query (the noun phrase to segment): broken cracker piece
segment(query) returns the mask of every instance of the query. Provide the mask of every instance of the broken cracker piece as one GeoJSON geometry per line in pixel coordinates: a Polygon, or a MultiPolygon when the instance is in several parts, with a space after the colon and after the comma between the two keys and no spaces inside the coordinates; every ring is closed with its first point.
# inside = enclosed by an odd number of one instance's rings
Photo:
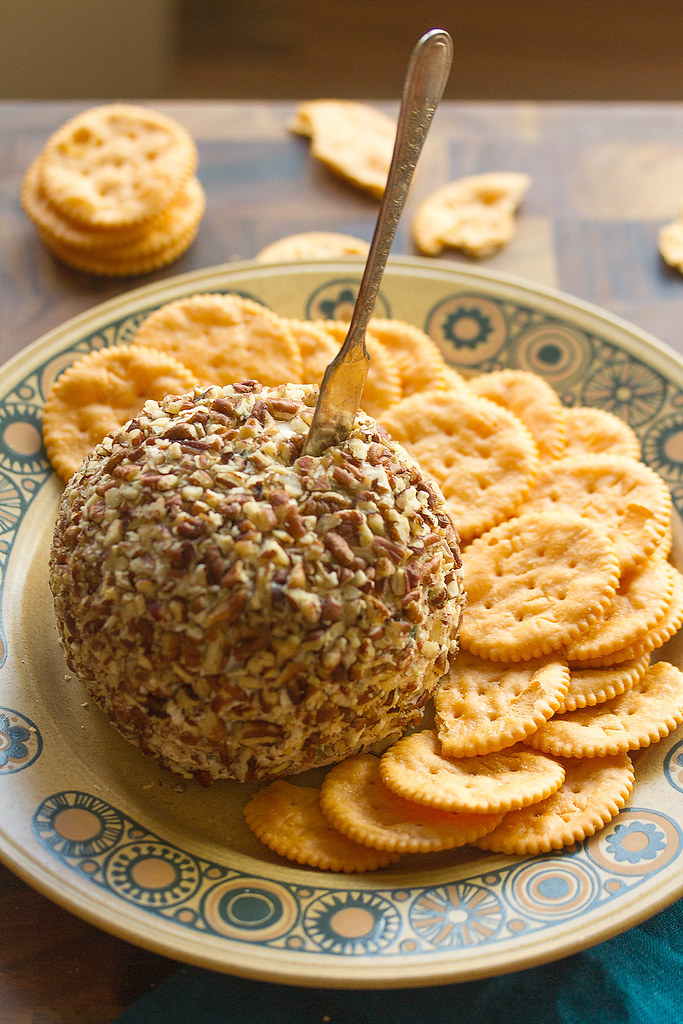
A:
{"type": "Polygon", "coordinates": [[[465,177],[452,182],[435,191],[419,206],[412,223],[413,238],[419,250],[425,255],[431,256],[440,254],[447,247],[458,249],[473,257],[482,258],[492,255],[509,242],[515,232],[515,214],[531,183],[529,175],[513,172],[490,172],[465,177]]]}
{"type": "Polygon", "coordinates": [[[289,125],[290,131],[311,138],[311,154],[339,176],[379,198],[383,195],[393,151],[396,127],[394,120],[370,105],[350,100],[321,99],[300,103],[289,125]]]}

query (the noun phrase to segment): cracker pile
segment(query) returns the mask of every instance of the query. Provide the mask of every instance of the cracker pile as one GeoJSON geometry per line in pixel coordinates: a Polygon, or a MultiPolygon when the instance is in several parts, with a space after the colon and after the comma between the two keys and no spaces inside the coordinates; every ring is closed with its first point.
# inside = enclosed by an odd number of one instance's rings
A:
{"type": "Polygon", "coordinates": [[[21,203],[46,246],[63,262],[88,273],[107,276],[129,276],[143,274],[167,265],[179,257],[192,244],[205,209],[205,193],[195,174],[198,154],[192,137],[179,123],[149,108],[117,103],[90,108],[70,119],[50,137],[23,177],[21,203]]]}
{"type": "MultiPolygon", "coordinates": [[[[88,453],[111,431],[122,426],[143,408],[145,401],[188,391],[195,385],[224,385],[253,378],[271,387],[283,382],[318,384],[328,363],[337,354],[348,325],[341,321],[307,321],[282,317],[256,302],[233,293],[194,294],[164,305],[146,317],[134,336],[130,347],[111,347],[80,357],[54,381],[47,398],[43,421],[43,440],[52,465],[65,483],[88,453]]],[[[419,388],[445,386],[449,373],[434,342],[410,324],[377,318],[372,323],[366,340],[372,360],[363,398],[363,411],[377,418],[419,388]]]]}
{"type": "Polygon", "coordinates": [[[683,624],[683,575],[670,563],[672,501],[663,480],[640,460],[639,440],[627,425],[601,410],[565,409],[546,382],[525,371],[499,370],[466,381],[445,367],[421,394],[406,394],[379,418],[393,436],[412,452],[440,485],[461,538],[468,605],[463,616],[459,653],[433,696],[434,725],[408,734],[381,753],[361,753],[331,768],[317,791],[282,782],[253,796],[244,809],[247,824],[265,844],[296,863],[359,872],[360,853],[322,857],[307,824],[305,846],[297,829],[278,831],[274,823],[305,796],[318,815],[328,851],[336,831],[345,844],[398,856],[468,846],[508,855],[534,855],[578,843],[606,825],[627,802],[636,776],[630,753],[660,740],[683,722],[683,674],[675,665],[652,657],[683,624]]]}
{"type": "MultiPolygon", "coordinates": [[[[423,331],[401,321],[374,319],[367,334],[373,362],[364,405],[439,484],[460,537],[468,602],[461,627],[460,650],[432,698],[433,724],[395,742],[381,753],[360,753],[330,768],[319,790],[280,780],[260,790],[245,806],[246,823],[263,842],[283,857],[326,870],[357,872],[381,868],[402,855],[469,845],[506,854],[533,855],[580,842],[607,823],[626,803],[635,779],[630,753],[661,739],[683,722],[683,673],[657,654],[683,623],[683,576],[671,562],[672,501],[663,479],[641,461],[639,440],[626,424],[600,409],[565,408],[548,383],[524,370],[498,370],[467,380],[445,364],[437,347],[423,331]]],[[[284,363],[276,371],[302,383],[317,382],[345,335],[345,322],[286,319],[239,295],[189,296],[159,309],[142,324],[128,352],[132,363],[152,354],[202,384],[268,373],[275,353],[284,363]]],[[[64,432],[87,407],[106,407],[123,422],[130,409],[94,370],[122,356],[112,348],[80,360],[56,381],[46,409],[46,426],[54,427],[49,454],[60,473],[59,438],[54,436],[55,407],[64,432]]],[[[95,441],[86,430],[79,459],[95,441]]]]}

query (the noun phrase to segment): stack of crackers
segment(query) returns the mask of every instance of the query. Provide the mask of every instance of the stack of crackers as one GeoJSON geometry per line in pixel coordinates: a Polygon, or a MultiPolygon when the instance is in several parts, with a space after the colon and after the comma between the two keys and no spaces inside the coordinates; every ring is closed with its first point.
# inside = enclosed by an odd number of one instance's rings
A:
{"type": "MultiPolygon", "coordinates": [[[[505,368],[467,380],[445,363],[435,343],[417,327],[393,319],[372,319],[367,339],[372,358],[363,404],[439,484],[460,537],[468,602],[461,629],[461,650],[434,695],[429,727],[397,740],[381,754],[362,753],[330,768],[320,789],[280,780],[264,787],[245,805],[249,828],[277,853],[302,864],[338,871],[375,870],[404,855],[471,845],[508,854],[531,855],[579,842],[606,824],[626,803],[635,779],[631,753],[664,737],[683,722],[683,673],[656,655],[683,623],[683,576],[672,563],[672,500],[663,479],[642,461],[639,440],[629,426],[606,410],[565,407],[545,380],[526,371],[505,368]]],[[[106,432],[134,417],[146,399],[202,385],[256,378],[266,383],[318,382],[349,326],[343,321],[307,321],[284,317],[239,294],[190,295],[158,308],[140,326],[130,346],[108,347],[80,358],[55,381],[45,407],[44,442],[57,471],[65,480],[106,432]]]]}
{"type": "Polygon", "coordinates": [[[164,266],[178,258],[192,244],[205,209],[205,193],[196,176],[197,150],[191,135],[177,122],[154,110],[129,104],[109,104],[85,110],[64,124],[49,139],[24,176],[21,195],[22,205],[46,246],[63,262],[88,273],[111,276],[139,275],[164,266]]]}

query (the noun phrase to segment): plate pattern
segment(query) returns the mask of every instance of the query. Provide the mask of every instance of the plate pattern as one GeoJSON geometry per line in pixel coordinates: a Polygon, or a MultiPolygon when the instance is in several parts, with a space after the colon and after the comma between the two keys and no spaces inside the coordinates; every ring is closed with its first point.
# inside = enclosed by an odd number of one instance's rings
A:
{"type": "Polygon", "coordinates": [[[38,842],[64,865],[96,886],[142,910],[199,933],[305,954],[322,952],[334,956],[421,957],[439,950],[480,947],[563,925],[632,892],[680,855],[683,837],[672,817],[643,808],[628,808],[603,831],[569,852],[518,860],[503,867],[442,884],[383,889],[379,872],[374,890],[326,884],[323,872],[316,886],[285,883],[202,859],[165,841],[103,799],[83,791],[60,791],[44,799],[33,815],[33,830],[38,842]]]}
{"type": "MultiPolygon", "coordinates": [[[[428,962],[435,952],[494,948],[527,935],[559,935],[568,923],[622,905],[627,916],[640,888],[648,889],[654,876],[678,862],[683,849],[683,743],[672,737],[662,746],[665,811],[644,806],[625,808],[605,829],[581,845],[558,854],[518,860],[468,876],[429,884],[383,887],[381,872],[373,876],[371,889],[350,878],[340,882],[315,872],[313,884],[284,883],[260,873],[250,875],[226,863],[210,862],[172,844],[108,802],[82,789],[83,779],[74,778],[72,788],[53,793],[28,810],[33,836],[64,881],[64,866],[94,893],[170,922],[195,936],[206,935],[243,946],[319,955],[337,962],[360,957],[397,962],[428,962]]],[[[567,405],[596,404],[624,417],[640,436],[644,458],[669,484],[677,511],[683,515],[683,389],[649,362],[611,340],[609,330],[601,331],[599,317],[577,319],[557,301],[540,306],[521,289],[519,299],[497,296],[495,282],[476,288],[455,273],[422,301],[417,287],[413,320],[430,334],[450,364],[466,375],[509,366],[532,370],[551,382],[567,405]]],[[[9,645],[2,620],[8,565],[25,516],[52,473],[41,442],[41,415],[45,397],[54,378],[83,352],[129,341],[141,320],[160,302],[152,302],[123,315],[100,318],[91,332],[66,332],[64,344],[39,347],[21,380],[0,396],[0,685],[9,645]]],[[[0,776],[14,776],[46,761],[42,727],[30,694],[23,694],[27,706],[0,707],[0,776]]],[[[348,315],[359,278],[317,275],[293,316],[334,318],[348,315]]],[[[377,305],[377,315],[392,316],[401,303],[402,282],[388,272],[377,305]]],[[[233,281],[250,285],[248,295],[262,302],[258,277],[244,273],[233,281]]],[[[224,290],[212,284],[203,290],[224,290]]]]}

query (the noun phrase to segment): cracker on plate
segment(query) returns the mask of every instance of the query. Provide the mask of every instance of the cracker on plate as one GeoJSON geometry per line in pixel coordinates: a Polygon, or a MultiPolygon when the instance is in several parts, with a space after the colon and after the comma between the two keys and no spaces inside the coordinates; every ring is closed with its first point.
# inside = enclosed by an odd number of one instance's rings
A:
{"type": "Polygon", "coordinates": [[[565,510],[586,516],[603,525],[615,544],[622,572],[629,570],[653,552],[665,535],[670,523],[672,504],[670,493],[663,479],[650,467],[629,457],[621,456],[584,454],[555,460],[542,466],[526,503],[527,511],[565,510]]]}
{"type": "Polygon", "coordinates": [[[332,827],[320,809],[320,794],[317,788],[296,786],[284,780],[277,780],[259,791],[245,806],[244,815],[249,828],[267,846],[279,855],[302,865],[338,872],[353,873],[372,871],[386,866],[398,858],[390,852],[378,850],[356,843],[332,827]]]}
{"type": "Polygon", "coordinates": [[[461,540],[467,542],[508,517],[518,509],[531,489],[538,469],[537,448],[527,429],[516,416],[498,405],[458,388],[440,388],[407,397],[380,417],[381,423],[398,442],[403,444],[440,486],[461,540]]]}
{"type": "Polygon", "coordinates": [[[436,387],[446,387],[450,385],[452,378],[448,378],[446,372],[448,368],[437,346],[425,332],[412,325],[396,319],[382,318],[372,318],[368,326],[368,334],[379,341],[390,354],[396,366],[399,375],[401,387],[401,398],[436,387]]]}
{"type": "Polygon", "coordinates": [[[568,456],[585,453],[623,455],[639,460],[641,456],[640,440],[634,430],[623,420],[608,410],[596,407],[577,406],[565,409],[566,446],[564,454],[568,456]]]}
{"type": "Polygon", "coordinates": [[[560,787],[565,777],[565,771],[555,759],[548,757],[538,758],[537,753],[520,744],[502,751],[468,757],[449,758],[443,754],[436,730],[425,729],[405,736],[390,746],[380,759],[380,775],[385,785],[400,796],[419,803],[453,812],[493,813],[506,811],[540,801],[560,787]]]}
{"type": "Polygon", "coordinates": [[[450,757],[464,757],[498,751],[524,739],[555,713],[562,703],[568,687],[569,671],[562,658],[549,657],[517,664],[499,663],[479,658],[461,650],[434,695],[435,725],[443,753],[450,757]]]}
{"type": "Polygon", "coordinates": [[[615,665],[602,668],[570,668],[568,689],[562,702],[556,713],[560,714],[580,708],[602,703],[626,691],[645,673],[650,663],[650,654],[643,655],[615,665]]]}
{"type": "Polygon", "coordinates": [[[536,855],[572,845],[590,836],[610,821],[625,804],[632,790],[634,779],[634,770],[628,754],[623,753],[599,758],[560,758],[559,762],[565,770],[565,781],[557,791],[543,801],[521,809],[508,812],[499,826],[487,835],[473,843],[481,849],[511,855],[536,855]]]}
{"type": "MultiPolygon", "coordinates": [[[[361,408],[370,415],[379,419],[383,413],[397,403],[401,396],[401,383],[399,373],[391,352],[372,334],[368,333],[365,340],[370,359],[368,373],[361,401],[361,408]]],[[[339,349],[347,335],[349,323],[342,320],[322,320],[317,322],[335,338],[339,349]]]]}
{"type": "Polygon", "coordinates": [[[153,312],[142,322],[133,339],[133,343],[172,355],[193,371],[201,384],[225,385],[253,378],[268,386],[300,382],[303,368],[300,353],[287,322],[261,304],[233,293],[206,293],[187,296],[164,305],[153,312]]]}
{"type": "Polygon", "coordinates": [[[569,662],[574,663],[610,655],[642,640],[662,618],[672,599],[677,571],[665,558],[652,556],[621,575],[618,586],[610,607],[604,616],[572,642],[564,648],[564,652],[569,662]]]}
{"type": "Polygon", "coordinates": [[[683,574],[670,564],[669,573],[673,579],[673,589],[669,599],[661,615],[647,631],[627,646],[616,649],[593,658],[588,658],[570,663],[573,668],[595,668],[612,666],[647,655],[660,648],[677,633],[683,623],[683,574]]]}
{"type": "Polygon", "coordinates": [[[474,540],[463,550],[463,563],[468,599],[461,628],[460,643],[465,650],[496,661],[524,661],[565,649],[596,621],[602,618],[611,604],[619,579],[619,567],[614,544],[605,530],[582,516],[559,510],[554,512],[527,512],[500,524],[474,540]]]}
{"type": "Polygon", "coordinates": [[[645,747],[663,738],[683,722],[683,673],[675,666],[663,660],[650,665],[646,672],[625,692],[601,704],[554,716],[527,739],[529,746],[554,755],[576,757],[602,757],[645,747]]]}
{"type": "Polygon", "coordinates": [[[563,454],[565,446],[565,409],[553,388],[540,376],[524,370],[508,368],[479,375],[468,380],[468,385],[475,395],[487,398],[506,408],[520,418],[530,432],[536,443],[541,459],[554,459],[563,454]]]}
{"type": "Polygon", "coordinates": [[[191,390],[198,382],[193,373],[172,356],[162,352],[131,346],[112,346],[93,351],[77,360],[54,381],[45,403],[42,430],[44,444],[51,464],[63,481],[68,480],[84,459],[110,431],[118,429],[141,412],[145,402],[150,399],[159,401],[170,394],[181,394],[191,390]]]}
{"type": "Polygon", "coordinates": [[[379,758],[371,753],[362,753],[346,759],[333,767],[326,776],[321,787],[320,805],[325,816],[334,827],[358,843],[382,850],[401,853],[438,851],[466,845],[495,827],[502,819],[502,814],[452,813],[418,804],[397,795],[385,786],[380,775],[379,758]]]}

